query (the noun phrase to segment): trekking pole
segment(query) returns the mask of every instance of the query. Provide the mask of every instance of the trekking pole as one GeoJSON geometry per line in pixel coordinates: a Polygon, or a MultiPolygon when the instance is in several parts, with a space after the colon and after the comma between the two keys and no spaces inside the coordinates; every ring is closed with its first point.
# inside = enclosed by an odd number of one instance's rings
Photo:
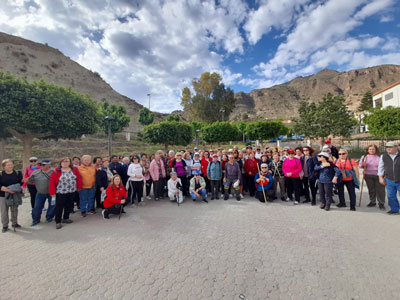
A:
{"type": "MultiPolygon", "coordinates": [[[[261,184],[262,190],[264,198],[265,205],[266,203],[267,205],[266,197],[264,189],[264,186],[262,182],[261,184]]],[[[257,162],[257,166],[259,174],[259,179],[261,176],[261,174],[259,165],[257,162]]]]}
{"type": "Polygon", "coordinates": [[[121,202],[120,206],[121,205],[119,217],[119,221],[120,220],[122,213],[123,209],[123,205],[121,202]]]}
{"type": "Polygon", "coordinates": [[[363,178],[361,184],[360,195],[359,204],[359,208],[361,205],[362,195],[364,182],[365,178],[365,170],[367,166],[367,156],[366,154],[363,168],[363,178]]]}

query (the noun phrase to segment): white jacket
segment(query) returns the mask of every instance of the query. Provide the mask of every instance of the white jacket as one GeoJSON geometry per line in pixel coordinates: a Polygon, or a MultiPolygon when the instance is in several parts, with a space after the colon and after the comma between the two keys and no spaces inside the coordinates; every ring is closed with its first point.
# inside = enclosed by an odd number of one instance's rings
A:
{"type": "Polygon", "coordinates": [[[129,166],[127,173],[128,176],[130,177],[129,180],[136,181],[143,181],[144,179],[144,175],[143,177],[144,171],[144,170],[140,163],[134,164],[136,163],[131,163],[129,166]],[[135,176],[140,176],[140,178],[135,176]]]}
{"type": "Polygon", "coordinates": [[[168,180],[168,191],[174,194],[176,193],[176,188],[177,190],[176,186],[178,182],[182,185],[181,180],[182,179],[178,178],[174,181],[173,180],[172,178],[168,180]]]}

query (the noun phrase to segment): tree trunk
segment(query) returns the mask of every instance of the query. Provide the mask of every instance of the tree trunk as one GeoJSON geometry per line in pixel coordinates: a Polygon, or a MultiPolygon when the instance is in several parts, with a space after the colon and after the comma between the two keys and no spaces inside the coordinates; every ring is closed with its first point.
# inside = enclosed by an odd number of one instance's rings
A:
{"type": "Polygon", "coordinates": [[[4,160],[5,158],[5,149],[6,139],[4,139],[0,138],[0,162],[4,160]]]}
{"type": "Polygon", "coordinates": [[[168,150],[168,144],[165,144],[165,150],[168,150]]]}
{"type": "Polygon", "coordinates": [[[29,158],[30,158],[32,154],[33,140],[33,136],[29,135],[24,135],[20,138],[23,144],[23,171],[29,164],[29,158]]]}

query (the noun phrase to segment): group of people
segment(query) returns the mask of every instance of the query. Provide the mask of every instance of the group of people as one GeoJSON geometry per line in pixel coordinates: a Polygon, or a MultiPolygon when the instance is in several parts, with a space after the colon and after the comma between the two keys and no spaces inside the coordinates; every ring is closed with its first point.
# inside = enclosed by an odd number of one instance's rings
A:
{"type": "Polygon", "coordinates": [[[350,210],[356,211],[356,196],[355,189],[360,187],[359,167],[364,169],[364,179],[368,188],[370,201],[367,207],[375,207],[378,201],[379,209],[385,209],[385,185],[387,190],[390,209],[389,214],[399,214],[399,204],[396,193],[400,191],[400,155],[397,144],[390,142],[386,143],[386,153],[379,155],[376,145],[369,145],[358,163],[349,157],[347,150],[334,147],[330,141],[326,141],[320,153],[315,154],[313,148],[307,146],[291,149],[287,147],[282,149],[253,147],[249,146],[240,150],[236,146],[228,150],[200,150],[195,146],[193,153],[190,148],[176,152],[172,150],[168,152],[158,151],[149,157],[144,153],[127,157],[112,156],[104,158],[85,155],[81,157],[63,157],[53,170],[50,160],[42,160],[39,165],[37,157],[31,157],[29,165],[23,173],[14,170],[14,163],[9,159],[3,160],[0,181],[0,207],[3,232],[8,231],[10,211],[12,228],[18,228],[18,206],[22,204],[23,191],[28,190],[32,209],[32,226],[39,224],[44,210],[47,224],[55,220],[57,230],[73,222],[70,218],[70,214],[75,212],[75,206],[79,209],[82,217],[96,213],[96,209],[102,209],[103,218],[108,219],[110,214],[123,214],[125,204],[144,205],[145,199],[151,200],[151,188],[155,202],[165,197],[180,204],[186,197],[208,203],[207,197],[211,196],[211,200],[218,200],[222,194],[224,200],[234,197],[240,202],[246,193],[262,202],[271,202],[279,198],[283,201],[291,201],[296,205],[300,203],[300,197],[304,196],[304,203],[316,204],[317,190],[320,197],[320,208],[329,211],[333,202],[333,195],[337,192],[339,200],[337,207],[346,207],[344,187],[346,187],[350,204],[350,210]]]}

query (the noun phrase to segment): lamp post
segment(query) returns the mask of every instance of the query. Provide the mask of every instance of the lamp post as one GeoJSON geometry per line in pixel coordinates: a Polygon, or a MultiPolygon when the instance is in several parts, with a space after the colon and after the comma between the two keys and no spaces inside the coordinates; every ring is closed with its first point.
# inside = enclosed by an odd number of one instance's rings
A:
{"type": "Polygon", "coordinates": [[[199,140],[199,135],[200,129],[197,129],[196,132],[196,140],[197,146],[198,148],[199,140]]]}
{"type": "Polygon", "coordinates": [[[149,111],[150,109],[150,98],[151,94],[149,92],[147,95],[149,98],[149,111]]]}
{"type": "Polygon", "coordinates": [[[108,150],[109,156],[111,159],[112,146],[111,125],[112,121],[116,119],[112,116],[109,115],[105,117],[105,120],[108,124],[108,150]]]}
{"type": "Polygon", "coordinates": [[[225,109],[222,107],[220,110],[222,118],[222,123],[224,121],[224,117],[225,109]]]}

